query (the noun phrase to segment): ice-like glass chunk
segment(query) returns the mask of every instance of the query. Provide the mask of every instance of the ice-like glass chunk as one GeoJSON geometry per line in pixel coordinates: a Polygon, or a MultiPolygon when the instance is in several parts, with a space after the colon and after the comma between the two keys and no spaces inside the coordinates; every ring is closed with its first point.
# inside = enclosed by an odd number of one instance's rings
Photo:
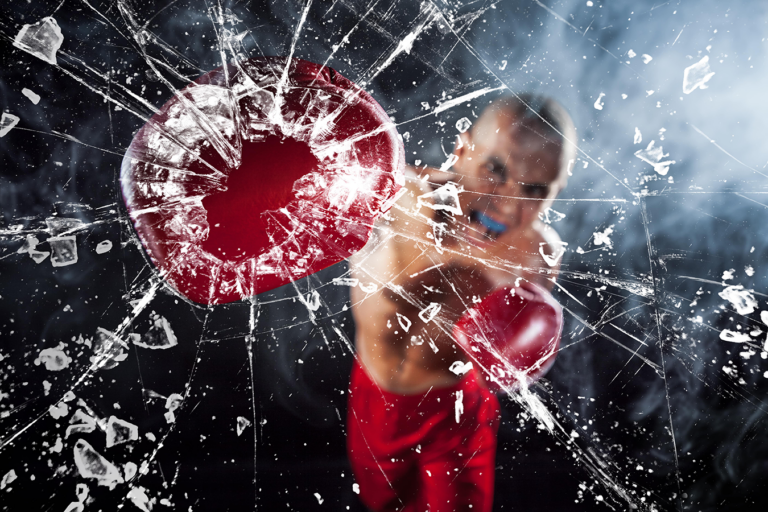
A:
{"type": "Polygon", "coordinates": [[[28,253],[33,260],[38,264],[45,260],[50,254],[50,252],[44,251],[39,251],[36,249],[40,241],[33,235],[27,235],[26,239],[23,245],[17,251],[18,254],[28,253]]]}
{"type": "Polygon", "coordinates": [[[463,191],[463,187],[458,187],[453,183],[446,183],[432,192],[418,196],[417,201],[419,206],[425,206],[434,210],[441,210],[456,215],[462,215],[462,212],[459,197],[459,193],[463,191]]]}
{"type": "Polygon", "coordinates": [[[650,164],[654,167],[654,171],[663,176],[667,174],[669,170],[669,166],[677,162],[673,160],[664,160],[664,158],[669,156],[669,154],[664,154],[662,146],[655,147],[655,142],[653,139],[644,150],[639,150],[634,153],[636,157],[650,164]]]}
{"type": "Polygon", "coordinates": [[[69,266],[76,263],[78,260],[76,241],[76,236],[63,236],[59,237],[49,237],[48,242],[52,250],[51,260],[52,266],[57,267],[69,266]]]}
{"type": "Polygon", "coordinates": [[[454,153],[453,152],[439,168],[440,172],[444,172],[447,171],[452,168],[452,167],[458,160],[458,155],[454,153]]]}
{"type": "Polygon", "coordinates": [[[604,102],[603,99],[606,95],[605,93],[601,92],[596,100],[593,105],[595,109],[599,110],[603,110],[604,106],[604,102]]]}
{"type": "Polygon", "coordinates": [[[564,214],[556,211],[551,208],[547,208],[544,212],[539,212],[538,216],[540,220],[547,224],[549,224],[563,220],[567,216],[564,214]]]}
{"type": "Polygon", "coordinates": [[[64,39],[61,30],[56,21],[53,17],[45,17],[36,23],[23,26],[17,35],[13,43],[14,46],[35,56],[53,65],[57,65],[56,54],[64,39]]]}
{"type": "Polygon", "coordinates": [[[183,400],[183,396],[177,393],[173,393],[167,398],[165,407],[168,409],[164,416],[168,424],[175,422],[175,416],[174,411],[180,407],[183,400]]]}
{"type": "Polygon", "coordinates": [[[33,235],[27,235],[25,241],[22,245],[17,251],[17,254],[21,254],[28,253],[32,249],[36,248],[40,241],[33,235]]]}
{"type": "Polygon", "coordinates": [[[65,512],[83,512],[84,510],[84,504],[81,502],[71,502],[64,511],[65,512]]]}
{"type": "Polygon", "coordinates": [[[568,243],[560,241],[551,243],[543,242],[539,244],[539,253],[546,262],[548,266],[552,267],[556,266],[564,254],[568,245],[568,243]],[[548,251],[552,251],[549,255],[545,251],[545,247],[548,247],[548,251]]]}
{"type": "Polygon", "coordinates": [[[137,508],[144,512],[150,512],[154,504],[155,500],[148,497],[146,493],[146,489],[140,486],[131,489],[127,495],[131,500],[137,508]]]}
{"type": "Polygon", "coordinates": [[[593,243],[596,245],[603,245],[608,248],[613,248],[613,243],[610,237],[614,232],[614,225],[611,225],[601,232],[597,231],[593,233],[593,243]]]}
{"type": "Polygon", "coordinates": [[[106,447],[108,448],[120,444],[138,440],[138,427],[132,423],[119,419],[114,416],[110,416],[107,422],[106,437],[106,447]]]}
{"type": "Polygon", "coordinates": [[[225,29],[221,38],[223,46],[229,49],[234,55],[241,55],[245,54],[242,43],[243,39],[250,33],[246,31],[238,33],[225,29]]]}
{"type": "Polygon", "coordinates": [[[68,235],[72,235],[74,231],[79,229],[84,226],[84,222],[79,219],[74,218],[50,217],[45,220],[48,232],[53,236],[68,235]]]}
{"type": "Polygon", "coordinates": [[[82,334],[81,334],[73,341],[77,344],[83,344],[90,348],[92,347],[92,338],[84,338],[82,334]]]}
{"type": "Polygon", "coordinates": [[[138,466],[133,462],[129,462],[125,463],[123,467],[125,480],[130,481],[136,474],[138,470],[138,466]]]}
{"type": "Polygon", "coordinates": [[[77,498],[79,502],[84,502],[87,497],[89,493],[89,489],[87,485],[83,483],[78,483],[76,487],[76,491],[75,491],[77,498]]]}
{"type": "Polygon", "coordinates": [[[752,290],[744,289],[743,285],[733,285],[727,287],[722,291],[718,293],[720,297],[730,302],[733,308],[741,315],[748,315],[754,312],[758,305],[758,303],[753,294],[752,290]]]}
{"type": "Polygon", "coordinates": [[[167,319],[153,312],[152,317],[152,325],[148,332],[143,336],[133,340],[134,345],[145,348],[152,349],[167,349],[178,345],[177,339],[167,319]]]}
{"type": "Polygon", "coordinates": [[[58,419],[67,415],[69,411],[67,403],[60,402],[50,406],[49,409],[49,413],[54,419],[58,419]]]}
{"type": "Polygon", "coordinates": [[[22,90],[22,94],[26,97],[34,104],[38,104],[40,100],[40,96],[33,91],[27,88],[23,88],[22,90]]]}
{"type": "Polygon", "coordinates": [[[378,289],[378,285],[375,283],[369,283],[365,284],[363,283],[359,283],[359,287],[363,292],[368,294],[376,292],[378,289]]]}
{"type": "Polygon", "coordinates": [[[47,258],[50,254],[50,252],[46,251],[38,251],[33,249],[29,251],[29,254],[35,263],[39,264],[47,258]]]}
{"type": "Polygon", "coordinates": [[[461,390],[456,391],[455,414],[455,419],[456,423],[460,423],[461,416],[464,412],[463,397],[463,391],[461,390]]]}
{"type": "Polygon", "coordinates": [[[359,281],[357,278],[353,278],[337,277],[332,280],[333,285],[354,287],[358,285],[359,281]]]}
{"type": "Polygon", "coordinates": [[[97,480],[99,485],[103,485],[112,488],[118,483],[123,483],[123,479],[118,469],[110,462],[101,455],[88,443],[84,439],[80,439],[75,443],[74,451],[75,463],[81,475],[85,478],[92,478],[97,480]]]}
{"type": "Polygon", "coordinates": [[[34,362],[37,365],[44,364],[47,370],[54,371],[59,371],[65,369],[72,360],[63,350],[64,346],[63,344],[58,344],[60,345],[54,348],[49,348],[41,350],[34,362]]]}
{"type": "Polygon", "coordinates": [[[14,469],[11,469],[4,475],[0,481],[0,490],[4,489],[10,484],[18,478],[14,469]]]}
{"type": "Polygon", "coordinates": [[[435,248],[441,255],[444,250],[442,246],[442,242],[445,235],[447,234],[448,230],[446,223],[436,222],[429,220],[429,224],[431,225],[432,229],[432,237],[435,242],[435,248]]]}
{"type": "Polygon", "coordinates": [[[62,450],[64,445],[61,437],[57,437],[56,441],[53,447],[50,448],[50,452],[53,453],[60,453],[62,450]]]}
{"type": "Polygon", "coordinates": [[[430,303],[427,307],[420,311],[418,315],[423,322],[427,323],[434,319],[441,309],[441,305],[438,303],[430,303]]]}
{"type": "Polygon", "coordinates": [[[90,359],[99,369],[110,369],[114,368],[122,361],[128,357],[127,350],[127,344],[120,339],[113,333],[104,329],[99,327],[93,342],[94,354],[90,359]]]}
{"type": "Polygon", "coordinates": [[[98,254],[102,254],[108,252],[112,247],[112,242],[108,240],[104,240],[104,241],[98,243],[96,247],[96,253],[98,254]]]}
{"type": "Polygon", "coordinates": [[[312,311],[317,311],[320,306],[320,297],[317,291],[313,290],[312,293],[308,294],[303,302],[308,309],[312,311]]]}
{"type": "Polygon", "coordinates": [[[700,61],[688,67],[684,70],[683,91],[685,94],[689,94],[697,88],[702,89],[709,87],[705,84],[713,77],[715,73],[711,71],[709,64],[709,56],[704,56],[700,61]]]}
{"type": "Polygon", "coordinates": [[[236,431],[238,436],[240,436],[246,428],[252,424],[247,418],[240,416],[237,417],[236,426],[236,431]]]}
{"type": "Polygon", "coordinates": [[[180,407],[183,401],[183,396],[177,393],[173,393],[167,398],[165,407],[170,411],[174,411],[180,407]]]}
{"type": "Polygon", "coordinates": [[[4,112],[0,120],[0,138],[4,136],[19,122],[20,118],[14,115],[10,114],[4,112]]]}
{"type": "Polygon", "coordinates": [[[401,328],[407,333],[412,325],[412,321],[410,319],[403,315],[398,312],[396,312],[396,317],[401,328]]]}
{"type": "Polygon", "coordinates": [[[96,420],[90,416],[81,409],[78,409],[72,416],[70,419],[70,426],[68,426],[64,437],[68,438],[71,434],[86,433],[92,432],[96,427],[96,420]]]}
{"type": "Polygon", "coordinates": [[[721,340],[733,343],[746,343],[752,341],[749,334],[742,332],[736,331],[732,331],[728,329],[723,329],[720,333],[719,337],[721,340]]]}
{"type": "Polygon", "coordinates": [[[465,132],[470,128],[472,123],[471,122],[467,117],[463,117],[456,122],[456,128],[460,133],[464,133],[465,132]]]}
{"type": "Polygon", "coordinates": [[[467,373],[473,368],[473,364],[471,361],[467,362],[458,361],[454,361],[449,368],[449,370],[458,376],[461,376],[467,373]]]}

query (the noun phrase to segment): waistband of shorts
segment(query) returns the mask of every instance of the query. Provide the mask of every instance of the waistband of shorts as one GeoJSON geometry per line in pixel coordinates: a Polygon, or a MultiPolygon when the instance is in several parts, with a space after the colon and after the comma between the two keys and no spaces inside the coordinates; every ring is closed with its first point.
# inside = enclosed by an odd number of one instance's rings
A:
{"type": "Polygon", "coordinates": [[[433,398],[447,398],[459,391],[469,391],[478,389],[480,386],[476,378],[474,369],[472,370],[457,382],[449,386],[441,387],[433,387],[423,392],[405,395],[386,390],[380,387],[373,379],[361,363],[356,358],[353,363],[352,375],[354,380],[355,376],[365,380],[366,384],[377,388],[384,397],[390,401],[396,401],[400,403],[414,402],[418,403],[427,397],[433,398]]]}

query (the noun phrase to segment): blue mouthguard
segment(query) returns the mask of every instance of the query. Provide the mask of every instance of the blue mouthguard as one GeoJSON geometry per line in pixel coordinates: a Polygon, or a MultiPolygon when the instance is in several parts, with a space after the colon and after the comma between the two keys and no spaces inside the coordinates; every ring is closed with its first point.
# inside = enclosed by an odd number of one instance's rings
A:
{"type": "Polygon", "coordinates": [[[485,227],[494,231],[501,233],[505,232],[507,230],[507,226],[505,224],[497,222],[480,212],[475,212],[478,221],[485,227]]]}

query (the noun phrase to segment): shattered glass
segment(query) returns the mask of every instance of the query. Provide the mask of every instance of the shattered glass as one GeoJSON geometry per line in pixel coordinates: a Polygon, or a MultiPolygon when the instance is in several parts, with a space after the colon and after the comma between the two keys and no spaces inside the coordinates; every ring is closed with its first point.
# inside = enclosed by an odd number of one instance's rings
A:
{"type": "MultiPolygon", "coordinates": [[[[32,510],[364,510],[345,450],[347,398],[356,337],[355,308],[385,294],[405,303],[414,298],[408,288],[363,272],[343,254],[327,269],[317,262],[341,254],[342,241],[404,244],[414,242],[413,226],[428,226],[422,270],[406,274],[413,286],[436,287],[423,279],[428,272],[448,276],[451,269],[437,260],[451,253],[452,219],[470,216],[492,233],[495,219],[468,209],[469,189],[461,182],[437,183],[434,177],[458,163],[453,150],[467,141],[483,109],[501,94],[542,93],[559,101],[575,121],[578,150],[567,166],[567,187],[535,217],[562,239],[531,248],[541,265],[481,255],[479,263],[507,279],[553,279],[553,294],[563,308],[564,330],[554,363],[541,380],[502,392],[493,510],[752,511],[768,505],[768,440],[765,436],[768,382],[768,277],[765,272],[768,159],[765,149],[768,4],[762,2],[547,0],[312,1],[28,0],[0,6],[0,102],[0,508],[32,510]],[[381,177],[363,159],[378,150],[377,133],[362,130],[340,142],[333,138],[337,113],[356,102],[354,95],[334,96],[311,83],[292,82],[282,73],[300,58],[353,81],[379,103],[389,120],[385,130],[404,144],[408,183],[434,187],[410,198],[397,177],[381,177]],[[311,159],[314,171],[294,179],[290,204],[264,212],[264,253],[252,254],[256,236],[243,236],[224,248],[221,225],[253,222],[250,212],[236,210],[227,191],[259,187],[237,175],[250,145],[272,138],[294,157],[311,159]],[[134,209],[120,172],[139,176],[135,192],[148,202],[134,209]],[[164,232],[163,260],[140,234],[146,227],[164,232]],[[199,279],[198,300],[220,292],[225,301],[196,300],[184,293],[183,279],[199,279]],[[275,109],[286,97],[308,108],[306,117],[275,109]],[[410,228],[396,231],[386,222],[393,211],[408,218],[410,228]],[[130,146],[141,129],[149,142],[143,155],[130,146]],[[284,286],[260,290],[267,275],[284,279],[284,286]],[[280,56],[259,71],[248,62],[280,56]]],[[[406,332],[409,346],[434,354],[445,349],[419,328],[428,323],[450,331],[454,311],[441,300],[418,303],[413,316],[395,313],[380,330],[406,332]]],[[[459,393],[445,407],[458,423],[466,417],[467,398],[459,393]]],[[[452,363],[456,377],[480,370],[478,360],[452,363]]],[[[268,171],[278,177],[286,171],[277,163],[268,171]]],[[[466,296],[468,308],[481,297],[466,296]]]]}
{"type": "Polygon", "coordinates": [[[51,64],[56,65],[57,63],[56,55],[64,39],[60,28],[56,20],[52,17],[46,17],[35,23],[23,26],[14,39],[13,45],[51,64]]]}
{"type": "Polygon", "coordinates": [[[81,476],[85,478],[96,479],[98,484],[114,488],[116,484],[124,482],[117,468],[110,462],[101,455],[86,441],[79,439],[74,446],[74,461],[81,476]]]}
{"type": "Polygon", "coordinates": [[[124,420],[119,419],[111,415],[107,422],[106,431],[106,447],[108,448],[116,445],[133,441],[138,440],[138,427],[124,420]]]}

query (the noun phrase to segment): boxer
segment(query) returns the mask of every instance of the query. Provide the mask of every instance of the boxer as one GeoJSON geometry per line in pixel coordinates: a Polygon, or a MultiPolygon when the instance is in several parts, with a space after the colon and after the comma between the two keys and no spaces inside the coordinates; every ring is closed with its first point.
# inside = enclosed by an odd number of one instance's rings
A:
{"type": "Polygon", "coordinates": [[[553,100],[532,95],[504,97],[489,104],[471,129],[459,135],[455,144],[450,172],[408,168],[405,192],[388,214],[379,218],[367,246],[350,258],[352,273],[364,286],[353,288],[351,294],[355,322],[357,358],[350,380],[347,426],[348,452],[363,503],[374,511],[491,511],[499,403],[475,369],[461,376],[468,359],[451,337],[451,327],[475,305],[498,288],[518,286],[521,279],[551,290],[559,265],[556,255],[563,250],[558,234],[538,218],[566,184],[567,167],[574,157],[575,129],[566,111],[553,100]]]}
{"type": "MultiPolygon", "coordinates": [[[[531,361],[526,340],[542,338],[519,326],[507,330],[510,294],[502,290],[518,288],[517,278],[531,281],[516,297],[538,305],[514,317],[518,323],[547,309],[535,285],[552,286],[540,270],[555,260],[543,255],[560,250],[558,235],[536,218],[565,184],[564,170],[572,155],[573,126],[564,110],[551,100],[529,96],[499,99],[483,112],[471,131],[459,135],[448,174],[432,170],[418,178],[413,168],[401,199],[392,207],[402,184],[403,146],[384,111],[369,95],[331,69],[301,60],[272,57],[253,59],[209,72],[168,101],[135,136],[120,169],[123,195],[140,241],[165,282],[190,301],[210,305],[237,301],[316,272],[360,250],[352,259],[354,276],[366,283],[352,293],[359,361],[351,376],[348,427],[348,449],[364,503],[375,510],[490,510],[499,404],[484,384],[487,374],[465,373],[467,359],[454,343],[453,329],[461,347],[477,348],[493,330],[497,340],[486,345],[514,350],[491,351],[489,356],[531,361]],[[505,344],[511,335],[521,343],[505,344]]],[[[487,357],[470,356],[480,366],[487,357]]]]}

